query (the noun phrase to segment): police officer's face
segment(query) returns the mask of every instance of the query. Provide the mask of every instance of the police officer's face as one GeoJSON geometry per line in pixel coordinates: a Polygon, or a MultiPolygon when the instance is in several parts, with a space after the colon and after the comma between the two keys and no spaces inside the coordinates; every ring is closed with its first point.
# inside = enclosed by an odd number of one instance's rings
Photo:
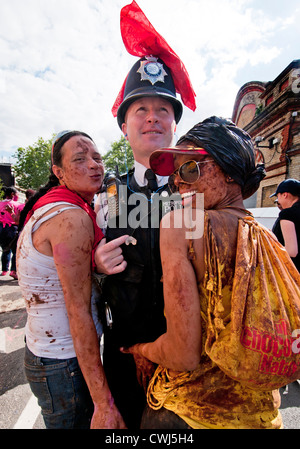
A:
{"type": "Polygon", "coordinates": [[[134,154],[135,159],[139,162],[148,167],[149,165],[149,158],[152,152],[158,148],[171,146],[176,125],[175,120],[173,107],[169,102],[159,97],[144,97],[137,100],[129,106],[126,115],[125,122],[122,126],[122,132],[126,135],[134,154]]]}

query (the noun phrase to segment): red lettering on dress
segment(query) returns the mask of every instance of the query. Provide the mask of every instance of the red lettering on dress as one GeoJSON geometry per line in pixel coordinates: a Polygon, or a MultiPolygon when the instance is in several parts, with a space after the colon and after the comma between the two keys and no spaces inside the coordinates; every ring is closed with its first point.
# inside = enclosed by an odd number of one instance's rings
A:
{"type": "Polygon", "coordinates": [[[285,338],[284,340],[283,349],[283,356],[286,357],[290,357],[292,352],[291,349],[291,343],[289,338],[285,338]]]}
{"type": "Polygon", "coordinates": [[[261,342],[261,334],[255,329],[253,329],[253,338],[251,348],[258,351],[260,350],[261,342]]]}
{"type": "Polygon", "coordinates": [[[250,347],[251,343],[251,339],[252,335],[251,329],[247,327],[245,327],[242,332],[241,337],[241,344],[246,347],[250,347]],[[250,339],[248,338],[249,336],[250,338],[250,339]]]}
{"type": "Polygon", "coordinates": [[[274,341],[271,335],[267,334],[264,334],[262,338],[262,346],[261,348],[264,353],[268,354],[272,351],[273,341],[274,341]]]}
{"type": "Polygon", "coordinates": [[[285,376],[286,374],[287,368],[286,370],[285,361],[283,358],[280,362],[277,374],[281,376],[285,376]]]}
{"type": "Polygon", "coordinates": [[[289,323],[284,320],[273,323],[275,332],[272,334],[260,331],[252,327],[244,327],[241,333],[240,343],[247,349],[260,353],[260,357],[258,371],[264,373],[283,377],[290,378],[298,371],[300,371],[300,364],[298,360],[295,360],[296,354],[293,350],[300,340],[297,342],[295,332],[291,333],[289,323]]]}
{"type": "Polygon", "coordinates": [[[282,338],[278,337],[278,340],[274,340],[273,348],[272,353],[273,356],[278,358],[282,357],[282,348],[279,349],[279,345],[282,345],[283,343],[283,342],[282,338]]]}
{"type": "Polygon", "coordinates": [[[271,365],[273,358],[273,356],[268,356],[264,354],[262,356],[260,367],[260,369],[258,369],[262,372],[270,372],[271,370],[271,365]]]}

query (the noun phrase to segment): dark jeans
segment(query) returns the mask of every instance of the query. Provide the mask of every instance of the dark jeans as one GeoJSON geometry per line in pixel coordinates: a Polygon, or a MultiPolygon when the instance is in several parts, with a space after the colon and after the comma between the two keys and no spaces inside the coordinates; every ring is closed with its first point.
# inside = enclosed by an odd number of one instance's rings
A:
{"type": "Polygon", "coordinates": [[[63,360],[37,357],[25,346],[25,373],[31,389],[33,393],[37,398],[42,411],[43,418],[47,429],[89,429],[94,407],[85,381],[78,364],[77,357],[63,360]]]}
{"type": "Polygon", "coordinates": [[[2,255],[1,259],[2,267],[2,271],[9,271],[9,265],[11,257],[11,252],[12,254],[11,267],[11,271],[16,271],[16,244],[12,248],[8,248],[17,233],[17,226],[12,225],[10,226],[6,225],[5,227],[1,222],[0,224],[0,245],[2,249],[2,255]]]}

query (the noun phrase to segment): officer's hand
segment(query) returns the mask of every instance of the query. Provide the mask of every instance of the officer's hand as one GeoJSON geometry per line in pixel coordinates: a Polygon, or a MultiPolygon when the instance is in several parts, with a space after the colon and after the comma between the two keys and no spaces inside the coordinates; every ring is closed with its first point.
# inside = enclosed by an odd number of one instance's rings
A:
{"type": "Polygon", "coordinates": [[[124,259],[120,246],[126,242],[124,241],[128,238],[128,234],[111,241],[107,243],[105,238],[102,239],[97,248],[95,252],[95,263],[97,268],[97,272],[109,275],[119,273],[125,270],[127,263],[124,259]]]}

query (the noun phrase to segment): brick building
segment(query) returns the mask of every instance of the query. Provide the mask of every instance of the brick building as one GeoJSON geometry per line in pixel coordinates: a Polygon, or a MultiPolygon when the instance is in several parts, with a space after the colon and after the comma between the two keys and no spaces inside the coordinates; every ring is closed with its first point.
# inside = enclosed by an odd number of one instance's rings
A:
{"type": "Polygon", "coordinates": [[[300,60],[293,60],[274,81],[268,82],[251,81],[242,86],[237,95],[233,109],[232,120],[239,126],[247,131],[251,136],[255,145],[257,162],[263,161],[266,167],[267,175],[261,183],[260,187],[256,194],[245,202],[247,207],[274,207],[274,198],[270,199],[269,196],[274,193],[278,184],[288,178],[300,179],[300,60]]]}

